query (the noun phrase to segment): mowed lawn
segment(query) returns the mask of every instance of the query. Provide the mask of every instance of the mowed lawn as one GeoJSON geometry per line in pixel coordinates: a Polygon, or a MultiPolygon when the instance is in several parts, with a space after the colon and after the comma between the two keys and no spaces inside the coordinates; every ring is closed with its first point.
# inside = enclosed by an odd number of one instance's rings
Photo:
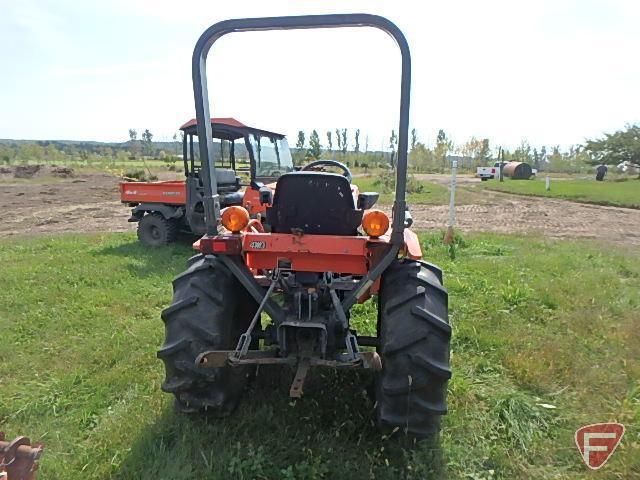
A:
{"type": "Polygon", "coordinates": [[[640,180],[634,179],[629,179],[625,181],[618,181],[606,180],[600,183],[593,180],[551,180],[550,191],[546,191],[546,187],[544,177],[527,181],[506,179],[502,182],[491,180],[482,183],[481,188],[503,192],[546,197],[561,198],[586,203],[590,203],[602,205],[617,206],[640,209],[640,180]]]}
{"type": "MultiPolygon", "coordinates": [[[[572,437],[576,428],[587,424],[614,420],[626,424],[625,438],[607,465],[597,473],[597,478],[638,478],[640,474],[640,253],[588,242],[548,241],[540,238],[481,235],[458,240],[454,250],[441,246],[438,234],[422,235],[426,258],[445,268],[445,284],[449,290],[454,333],[448,414],[440,441],[409,446],[400,438],[382,436],[372,425],[373,403],[365,393],[370,374],[313,370],[303,400],[291,401],[287,395],[292,375],[288,370],[262,369],[234,417],[219,421],[187,418],[173,412],[171,398],[158,389],[164,372],[155,354],[164,334],[159,312],[170,302],[172,277],[181,271],[191,251],[187,244],[152,251],[139,245],[132,234],[75,235],[3,240],[0,245],[0,428],[10,437],[23,434],[46,445],[39,479],[313,479],[428,478],[503,479],[584,478],[590,473],[582,463],[572,437]]],[[[353,323],[364,333],[375,332],[375,304],[357,307],[353,323]]]]}
{"type": "MultiPolygon", "coordinates": [[[[447,187],[442,185],[427,181],[420,181],[413,179],[412,182],[416,185],[421,184],[423,189],[419,192],[408,192],[406,195],[408,202],[412,204],[447,204],[449,200],[449,191],[447,187]]],[[[376,192],[380,193],[379,203],[389,205],[393,203],[394,197],[393,191],[385,191],[381,185],[375,182],[383,175],[395,176],[395,172],[385,172],[376,174],[369,176],[355,177],[352,182],[357,185],[360,192],[376,192]]]]}

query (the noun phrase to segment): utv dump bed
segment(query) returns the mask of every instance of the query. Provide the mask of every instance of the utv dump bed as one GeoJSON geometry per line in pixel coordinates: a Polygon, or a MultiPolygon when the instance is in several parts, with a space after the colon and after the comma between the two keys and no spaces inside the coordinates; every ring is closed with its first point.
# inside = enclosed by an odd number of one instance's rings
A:
{"type": "Polygon", "coordinates": [[[120,198],[123,203],[158,203],[176,205],[182,205],[186,204],[186,188],[185,181],[164,181],[160,182],[120,182],[120,198]]]}

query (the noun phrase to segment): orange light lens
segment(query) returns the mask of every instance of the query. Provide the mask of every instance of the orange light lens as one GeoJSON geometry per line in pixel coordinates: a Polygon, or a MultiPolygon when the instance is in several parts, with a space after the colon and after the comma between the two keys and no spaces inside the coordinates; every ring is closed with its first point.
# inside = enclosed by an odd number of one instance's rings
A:
{"type": "Polygon", "coordinates": [[[238,206],[231,206],[222,210],[221,221],[224,227],[234,233],[238,233],[248,225],[250,217],[248,212],[245,208],[238,206]]]}
{"type": "Polygon", "coordinates": [[[364,214],[362,222],[362,227],[367,234],[372,237],[378,237],[386,233],[389,228],[390,221],[388,216],[382,211],[373,209],[375,210],[370,210],[364,214]]]}

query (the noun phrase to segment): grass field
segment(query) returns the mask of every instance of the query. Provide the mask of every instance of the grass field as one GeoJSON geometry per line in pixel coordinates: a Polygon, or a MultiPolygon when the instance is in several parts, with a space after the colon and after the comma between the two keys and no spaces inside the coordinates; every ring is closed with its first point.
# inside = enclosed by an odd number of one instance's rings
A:
{"type": "MultiPolygon", "coordinates": [[[[407,201],[414,204],[446,204],[449,200],[449,192],[448,188],[442,185],[426,181],[414,181],[423,185],[423,190],[418,193],[407,193],[407,201]]],[[[393,203],[394,196],[393,192],[384,192],[380,185],[375,184],[378,175],[386,174],[387,175],[394,175],[396,174],[387,172],[370,176],[353,178],[353,181],[358,187],[361,192],[367,191],[380,193],[379,203],[388,205],[393,203]]]]}
{"type": "MultiPolygon", "coordinates": [[[[303,399],[293,403],[287,396],[291,372],[263,369],[234,417],[221,421],[194,421],[173,413],[170,397],[158,390],[164,371],[154,354],[164,335],[159,313],[170,302],[170,279],[182,269],[190,250],[185,244],[154,251],[139,245],[131,233],[17,239],[0,243],[0,425],[10,437],[23,433],[46,445],[39,479],[115,478],[122,479],[335,479],[463,478],[468,479],[584,478],[588,473],[574,445],[573,433],[580,425],[617,420],[628,426],[624,441],[597,478],[638,478],[640,474],[640,295],[640,255],[591,243],[482,235],[458,240],[454,253],[440,245],[439,235],[422,235],[426,258],[444,267],[454,330],[449,408],[440,442],[408,448],[401,439],[382,437],[372,425],[373,404],[364,392],[368,374],[313,371],[303,399]]],[[[364,332],[374,333],[375,305],[358,306],[353,323],[364,332]]]]}
{"type": "Polygon", "coordinates": [[[640,209],[640,180],[633,179],[615,182],[611,181],[597,182],[593,180],[566,180],[552,181],[550,191],[545,191],[545,179],[539,179],[527,181],[516,181],[505,179],[504,183],[496,180],[484,181],[481,187],[487,189],[510,193],[547,197],[562,198],[585,203],[590,203],[602,205],[617,206],[640,209]]]}

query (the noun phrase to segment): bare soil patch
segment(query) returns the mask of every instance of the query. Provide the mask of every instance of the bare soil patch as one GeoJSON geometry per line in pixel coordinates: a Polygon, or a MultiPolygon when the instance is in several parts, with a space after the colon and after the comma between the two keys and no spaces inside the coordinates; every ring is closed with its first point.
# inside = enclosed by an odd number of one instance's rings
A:
{"type": "MultiPolygon", "coordinates": [[[[640,245],[640,210],[584,204],[563,200],[520,196],[487,191],[474,196],[477,202],[456,206],[456,229],[467,232],[480,231],[502,233],[536,233],[552,238],[590,238],[634,245],[640,245]]],[[[415,230],[444,228],[448,220],[448,206],[435,206],[421,205],[411,207],[415,230]]]]}
{"type": "Polygon", "coordinates": [[[70,232],[128,231],[133,227],[127,221],[129,210],[119,202],[118,178],[107,174],[81,174],[74,177],[37,176],[24,181],[18,181],[4,175],[0,185],[0,203],[3,212],[0,224],[0,237],[17,235],[70,232]]]}

